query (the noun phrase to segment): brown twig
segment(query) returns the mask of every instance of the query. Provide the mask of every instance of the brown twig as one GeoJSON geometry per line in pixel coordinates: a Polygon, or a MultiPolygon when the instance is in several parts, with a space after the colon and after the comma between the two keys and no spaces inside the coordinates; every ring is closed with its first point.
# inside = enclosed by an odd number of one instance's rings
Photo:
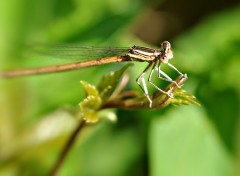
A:
{"type": "MultiPolygon", "coordinates": [[[[113,108],[132,109],[161,109],[168,105],[171,101],[170,97],[158,91],[152,95],[153,101],[153,107],[149,108],[149,103],[145,96],[123,100],[112,100],[104,104],[100,109],[113,108]]],[[[86,121],[82,119],[79,123],[78,127],[73,132],[63,149],[57,161],[51,171],[49,175],[52,176],[56,176],[56,175],[60,168],[68,153],[73,145],[74,142],[78,134],[82,128],[86,125],[86,121]]],[[[176,79],[176,83],[180,86],[187,80],[187,75],[181,75],[176,79]]],[[[166,91],[173,91],[177,88],[178,88],[176,84],[175,83],[171,83],[165,90],[166,91]]],[[[128,92],[131,93],[128,95],[134,95],[132,91],[128,92]]],[[[126,84],[124,81],[124,85],[126,84]]]]}
{"type": "MultiPolygon", "coordinates": [[[[118,108],[131,110],[132,109],[150,109],[150,110],[157,109],[161,109],[165,107],[169,104],[171,103],[171,99],[169,96],[158,91],[152,95],[153,104],[152,108],[149,107],[149,102],[145,96],[134,98],[122,100],[115,100],[106,102],[102,107],[102,109],[109,108],[118,108]]],[[[176,79],[176,83],[180,86],[184,85],[183,84],[187,79],[187,75],[181,75],[176,79]]],[[[174,90],[178,88],[176,84],[175,83],[171,83],[165,90],[167,92],[169,91],[174,92],[174,90]]]]}
{"type": "Polygon", "coordinates": [[[77,127],[73,132],[65,145],[59,157],[54,166],[50,172],[49,176],[56,176],[57,174],[57,173],[61,167],[62,164],[70,150],[73,145],[76,138],[78,134],[83,128],[86,124],[86,121],[82,119],[81,119],[77,127]]]}

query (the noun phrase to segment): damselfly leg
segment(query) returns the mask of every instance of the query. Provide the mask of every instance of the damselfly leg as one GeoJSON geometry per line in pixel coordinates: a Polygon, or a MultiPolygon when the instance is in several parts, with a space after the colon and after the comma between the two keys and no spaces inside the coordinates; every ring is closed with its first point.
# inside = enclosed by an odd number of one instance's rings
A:
{"type": "MultiPolygon", "coordinates": [[[[161,62],[157,60],[156,60],[152,68],[148,78],[148,82],[158,90],[163,93],[167,95],[172,98],[173,98],[173,95],[171,91],[170,93],[163,90],[156,85],[152,82],[152,77],[153,73],[156,68],[157,62],[161,62]]],[[[157,70],[160,71],[160,69],[157,70]]]]}
{"type": "MultiPolygon", "coordinates": [[[[145,78],[144,77],[147,71],[152,67],[149,75],[148,80],[149,84],[150,84],[159,91],[167,95],[171,98],[174,98],[173,94],[170,90],[170,92],[167,92],[160,88],[155,84],[152,81],[152,76],[155,70],[157,71],[157,76],[159,79],[173,83],[179,88],[181,87],[175,82],[177,81],[172,80],[172,78],[166,74],[166,73],[161,70],[161,64],[162,64],[161,60],[156,60],[158,59],[151,61],[137,79],[137,83],[140,87],[149,101],[150,104],[149,105],[151,109],[152,105],[152,99],[150,98],[146,84],[145,78]],[[141,84],[142,82],[142,86],[141,84]]],[[[168,63],[164,63],[166,64],[172,68],[176,71],[181,75],[185,76],[175,67],[172,64],[168,63]]]]}
{"type": "Polygon", "coordinates": [[[149,62],[149,63],[142,73],[140,75],[136,80],[137,83],[142,90],[149,101],[150,103],[150,108],[152,105],[152,101],[149,95],[148,91],[144,77],[147,71],[151,66],[153,62],[149,62]],[[142,80],[142,86],[141,84],[140,80],[141,82],[142,80]]]}
{"type": "MultiPolygon", "coordinates": [[[[167,95],[172,98],[173,98],[173,95],[170,91],[170,93],[163,90],[156,85],[152,82],[152,76],[155,69],[158,68],[158,74],[159,76],[161,71],[159,67],[160,65],[159,63],[157,68],[156,66],[158,61],[160,64],[161,62],[162,61],[155,60],[151,62],[150,62],[144,70],[137,79],[137,83],[140,87],[144,93],[148,100],[150,104],[149,105],[150,109],[152,106],[152,100],[149,95],[145,80],[144,76],[145,76],[146,73],[150,68],[152,66],[150,73],[148,77],[148,82],[153,86],[159,91],[167,95]],[[142,86],[141,84],[142,82],[142,86]]],[[[168,80],[169,82],[169,80],[173,82],[170,77],[167,78],[170,78],[165,80],[168,80]]],[[[164,81],[164,78],[163,79],[164,81]]]]}
{"type": "MultiPolygon", "coordinates": [[[[161,67],[160,63],[162,62],[159,62],[159,64],[157,68],[156,69],[157,71],[157,75],[159,79],[173,83],[179,88],[181,87],[176,83],[176,81],[172,80],[172,78],[166,74],[166,73],[162,71],[160,67],[161,67]],[[164,77],[161,77],[162,74],[164,77]]],[[[181,74],[179,75],[184,75],[180,72],[179,71],[177,72],[181,74]]]]}

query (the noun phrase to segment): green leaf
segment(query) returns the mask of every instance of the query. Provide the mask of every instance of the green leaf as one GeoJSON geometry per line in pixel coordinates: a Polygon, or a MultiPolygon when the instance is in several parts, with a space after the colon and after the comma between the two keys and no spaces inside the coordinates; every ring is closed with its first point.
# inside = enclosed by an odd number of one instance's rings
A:
{"type": "Polygon", "coordinates": [[[177,89],[174,90],[174,97],[175,98],[171,99],[171,103],[174,105],[187,105],[192,104],[198,106],[202,106],[195,100],[195,96],[189,93],[185,93],[187,92],[182,89],[177,88],[177,89]]]}
{"type": "Polygon", "coordinates": [[[110,97],[117,86],[119,81],[121,78],[123,74],[126,70],[126,69],[134,64],[130,63],[123,66],[120,70],[113,72],[111,72],[103,77],[99,83],[99,85],[97,87],[100,93],[100,95],[103,101],[107,100],[110,97]]]}
{"type": "Polygon", "coordinates": [[[150,130],[150,141],[149,145],[150,157],[150,171],[152,176],[157,176],[161,175],[166,176],[213,176],[229,176],[233,175],[234,166],[233,163],[233,159],[219,139],[218,134],[208,119],[202,108],[178,107],[167,113],[165,118],[157,118],[151,123],[150,130]]]}
{"type": "Polygon", "coordinates": [[[102,100],[100,96],[99,95],[98,91],[95,86],[89,84],[89,83],[82,81],[81,82],[87,94],[87,97],[79,104],[80,108],[83,118],[84,119],[85,119],[87,123],[94,123],[98,121],[99,120],[98,111],[102,104],[102,100]]]}
{"type": "Polygon", "coordinates": [[[96,87],[95,86],[88,83],[84,81],[80,81],[80,82],[83,86],[87,96],[92,96],[90,95],[95,96],[99,96],[99,93],[96,87]]]}

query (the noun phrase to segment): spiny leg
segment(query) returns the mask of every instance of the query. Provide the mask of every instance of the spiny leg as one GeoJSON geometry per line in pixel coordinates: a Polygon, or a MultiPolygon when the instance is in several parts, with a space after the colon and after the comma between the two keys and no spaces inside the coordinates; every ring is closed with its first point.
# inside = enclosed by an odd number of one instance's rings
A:
{"type": "Polygon", "coordinates": [[[181,75],[183,75],[176,67],[169,63],[167,63],[167,65],[174,69],[176,71],[181,75]]]}
{"type": "Polygon", "coordinates": [[[142,90],[149,101],[150,103],[150,108],[152,105],[152,101],[149,95],[148,91],[144,77],[144,76],[149,68],[151,67],[152,63],[151,61],[144,70],[136,80],[137,83],[142,90]],[[143,86],[141,85],[140,81],[142,81],[143,86]]]}
{"type": "MultiPolygon", "coordinates": [[[[179,73],[182,77],[186,78],[187,76],[187,74],[184,74],[179,71],[176,67],[169,63],[166,64],[169,66],[179,73]]],[[[179,87],[179,86],[178,85],[178,87],[179,87]]]]}
{"type": "Polygon", "coordinates": [[[160,70],[161,62],[159,59],[158,63],[158,67],[156,68],[157,70],[158,78],[160,78],[160,74],[161,68],[160,70]]]}
{"type": "MultiPolygon", "coordinates": [[[[179,71],[175,66],[169,63],[166,64],[169,66],[180,74],[180,76],[184,77],[185,79],[187,76],[187,74],[184,74],[179,71]]],[[[175,84],[179,87],[180,87],[176,82],[175,84]]]]}
{"type": "Polygon", "coordinates": [[[148,78],[148,82],[158,90],[163,93],[167,95],[172,98],[173,98],[173,94],[171,93],[169,93],[161,89],[157,86],[151,81],[152,79],[152,75],[155,69],[157,62],[154,62],[154,64],[152,68],[148,78]]]}
{"type": "Polygon", "coordinates": [[[179,88],[181,87],[175,82],[177,81],[173,81],[171,77],[169,76],[164,72],[160,69],[161,63],[161,61],[158,62],[158,67],[156,68],[157,72],[157,75],[159,79],[173,83],[179,88]],[[166,78],[161,77],[161,73],[162,75],[166,78]]]}

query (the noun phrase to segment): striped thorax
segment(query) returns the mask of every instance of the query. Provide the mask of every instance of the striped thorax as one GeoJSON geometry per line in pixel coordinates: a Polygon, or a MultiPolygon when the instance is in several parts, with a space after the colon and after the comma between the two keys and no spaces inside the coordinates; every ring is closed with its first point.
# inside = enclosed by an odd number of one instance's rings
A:
{"type": "Polygon", "coordinates": [[[158,58],[159,59],[164,63],[168,63],[168,60],[173,58],[173,52],[172,52],[170,43],[167,41],[165,41],[161,43],[162,48],[161,50],[144,47],[139,46],[135,46],[135,45],[129,49],[129,53],[126,55],[128,56],[134,60],[141,61],[145,61],[150,62],[148,61],[153,61],[158,58]]]}
{"type": "Polygon", "coordinates": [[[159,57],[160,57],[161,53],[161,51],[159,50],[148,48],[146,47],[136,46],[135,45],[129,49],[129,53],[127,55],[133,59],[133,60],[144,61],[152,61],[159,57]]]}

